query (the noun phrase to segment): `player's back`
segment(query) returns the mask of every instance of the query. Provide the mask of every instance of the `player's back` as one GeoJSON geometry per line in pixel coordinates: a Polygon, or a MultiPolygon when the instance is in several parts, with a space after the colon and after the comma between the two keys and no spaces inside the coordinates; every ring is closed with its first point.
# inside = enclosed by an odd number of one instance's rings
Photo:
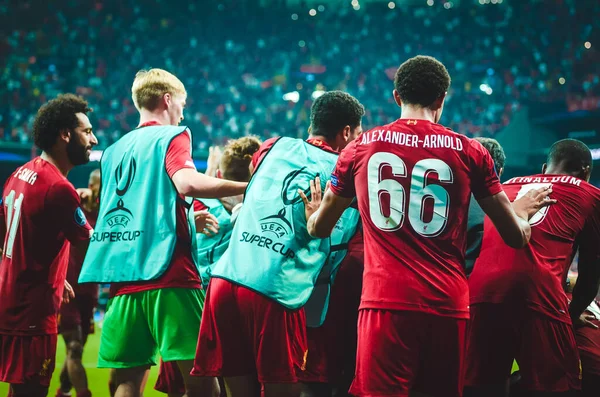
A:
{"type": "Polygon", "coordinates": [[[488,152],[477,142],[437,124],[424,120],[400,119],[394,123],[373,129],[359,137],[354,145],[355,155],[353,171],[360,212],[364,222],[365,268],[361,308],[401,310],[415,310],[435,314],[464,318],[468,318],[468,294],[464,266],[467,215],[471,189],[479,199],[498,193],[501,188],[488,152]]]}
{"type": "Polygon", "coordinates": [[[529,307],[559,320],[569,322],[568,304],[563,285],[578,245],[599,243],[598,229],[600,225],[600,190],[581,179],[565,175],[540,174],[526,177],[511,178],[503,186],[511,202],[530,191],[552,183],[552,198],[557,200],[556,204],[542,209],[531,218],[532,231],[529,245],[518,251],[506,245],[487,217],[485,221],[484,234],[481,252],[469,281],[472,304],[485,302],[498,303],[510,301],[525,302],[529,307]]]}
{"type": "Polygon", "coordinates": [[[59,307],[68,261],[69,247],[67,243],[63,225],[67,222],[86,225],[86,220],[81,211],[70,214],[70,219],[61,219],[63,214],[55,204],[61,201],[70,202],[64,195],[65,190],[76,196],[75,190],[55,166],[38,157],[19,168],[11,175],[5,184],[3,193],[2,220],[6,225],[6,234],[0,272],[0,333],[23,334],[42,334],[56,332],[56,321],[53,317],[59,307]]]}

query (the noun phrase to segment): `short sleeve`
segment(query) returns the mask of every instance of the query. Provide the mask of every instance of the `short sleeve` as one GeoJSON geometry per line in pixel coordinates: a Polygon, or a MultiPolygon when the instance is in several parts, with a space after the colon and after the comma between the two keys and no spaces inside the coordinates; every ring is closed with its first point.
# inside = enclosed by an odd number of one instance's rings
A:
{"type": "Polygon", "coordinates": [[[57,183],[50,187],[46,196],[45,204],[45,208],[52,216],[54,222],[64,234],[67,239],[73,243],[90,239],[92,228],[87,220],[83,211],[80,206],[80,199],[75,189],[70,183],[65,181],[57,183]]]}
{"type": "Polygon", "coordinates": [[[191,142],[189,133],[189,129],[178,135],[172,140],[167,150],[165,165],[167,173],[171,178],[177,171],[185,168],[196,169],[194,162],[191,156],[191,142]]]}
{"type": "Polygon", "coordinates": [[[478,142],[474,140],[470,140],[471,172],[471,190],[476,199],[479,200],[498,194],[503,190],[496,172],[494,162],[489,152],[478,142]]]}
{"type": "Polygon", "coordinates": [[[277,141],[280,138],[276,137],[275,138],[271,138],[263,142],[258,151],[253,154],[251,162],[253,169],[256,169],[258,165],[262,160],[267,153],[271,148],[277,141]]]}
{"type": "Polygon", "coordinates": [[[356,196],[356,192],[354,180],[354,163],[356,147],[356,140],[355,140],[340,152],[338,159],[330,180],[330,187],[333,193],[341,197],[352,198],[356,196]]]}

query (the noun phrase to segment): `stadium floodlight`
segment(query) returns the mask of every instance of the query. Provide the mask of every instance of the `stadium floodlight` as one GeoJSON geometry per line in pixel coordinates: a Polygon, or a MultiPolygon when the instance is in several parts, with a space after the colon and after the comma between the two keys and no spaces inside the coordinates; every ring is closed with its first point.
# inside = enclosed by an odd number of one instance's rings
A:
{"type": "Polygon", "coordinates": [[[326,92],[322,90],[315,90],[312,94],[311,96],[313,100],[315,100],[321,96],[326,92]]]}
{"type": "Polygon", "coordinates": [[[484,83],[479,86],[480,90],[487,94],[487,95],[491,95],[493,92],[492,88],[487,84],[484,83]]]}
{"type": "Polygon", "coordinates": [[[288,101],[290,101],[296,103],[299,101],[300,97],[300,95],[298,91],[293,91],[283,95],[283,100],[288,101]]]}

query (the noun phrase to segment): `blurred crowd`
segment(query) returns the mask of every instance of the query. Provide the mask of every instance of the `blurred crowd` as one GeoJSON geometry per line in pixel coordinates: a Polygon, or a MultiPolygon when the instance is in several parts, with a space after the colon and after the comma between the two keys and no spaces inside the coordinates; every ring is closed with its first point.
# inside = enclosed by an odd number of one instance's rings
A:
{"type": "Polygon", "coordinates": [[[159,67],[175,73],[187,87],[188,99],[184,123],[193,130],[195,150],[204,150],[211,144],[222,144],[226,139],[251,134],[266,138],[277,135],[305,137],[314,91],[342,89],[357,97],[367,107],[364,128],[392,121],[400,115],[392,97],[394,71],[406,59],[417,54],[433,55],[446,64],[453,79],[442,123],[469,136],[491,136],[510,122],[511,115],[529,101],[559,103],[567,110],[596,109],[600,107],[600,34],[600,2],[572,0],[499,0],[462,1],[456,5],[439,0],[414,1],[407,5],[382,3],[368,4],[323,1],[322,5],[289,8],[280,1],[263,1],[271,6],[259,7],[251,1],[98,0],[84,3],[71,0],[1,2],[0,8],[0,141],[29,142],[33,116],[40,104],[62,92],[76,92],[87,98],[94,109],[92,120],[102,148],[137,126],[138,117],[129,92],[137,69],[159,67]]]}

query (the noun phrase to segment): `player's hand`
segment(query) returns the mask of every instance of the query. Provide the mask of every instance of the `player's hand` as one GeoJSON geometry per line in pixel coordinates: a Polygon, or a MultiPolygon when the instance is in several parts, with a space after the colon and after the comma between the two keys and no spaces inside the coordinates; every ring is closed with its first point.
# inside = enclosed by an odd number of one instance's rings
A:
{"type": "Polygon", "coordinates": [[[73,288],[68,281],[65,280],[64,284],[63,299],[63,303],[67,303],[72,299],[76,296],[75,295],[73,288]]]}
{"type": "Polygon", "coordinates": [[[228,212],[231,214],[234,207],[242,202],[244,196],[241,195],[237,196],[223,197],[218,199],[226,210],[228,212]]]}
{"type": "Polygon", "coordinates": [[[222,156],[222,152],[219,146],[209,146],[209,155],[207,161],[207,175],[214,177],[219,166],[222,156]]]}
{"type": "Polygon", "coordinates": [[[82,203],[87,203],[87,202],[92,200],[93,194],[92,190],[88,188],[78,188],[76,190],[79,195],[80,199],[82,203]]]}
{"type": "Polygon", "coordinates": [[[219,226],[217,218],[206,210],[194,212],[194,216],[196,228],[197,233],[201,233],[206,235],[210,237],[218,233],[219,229],[219,226]]]}
{"type": "Polygon", "coordinates": [[[523,219],[528,220],[542,208],[555,204],[558,201],[549,197],[552,192],[552,184],[538,189],[531,189],[522,197],[512,203],[513,208],[516,214],[523,219]]]}
{"type": "MultiPolygon", "coordinates": [[[[304,203],[305,207],[305,213],[307,222],[313,213],[317,211],[321,203],[322,199],[322,194],[320,178],[318,175],[315,179],[310,181],[310,193],[311,199],[310,201],[304,192],[300,189],[297,190],[304,203]]],[[[329,186],[329,181],[325,189],[327,190],[329,186]]]]}
{"type": "Polygon", "coordinates": [[[594,315],[583,313],[578,318],[574,319],[572,319],[573,325],[574,328],[578,328],[586,326],[591,328],[598,329],[598,326],[591,321],[597,319],[594,315]]]}

